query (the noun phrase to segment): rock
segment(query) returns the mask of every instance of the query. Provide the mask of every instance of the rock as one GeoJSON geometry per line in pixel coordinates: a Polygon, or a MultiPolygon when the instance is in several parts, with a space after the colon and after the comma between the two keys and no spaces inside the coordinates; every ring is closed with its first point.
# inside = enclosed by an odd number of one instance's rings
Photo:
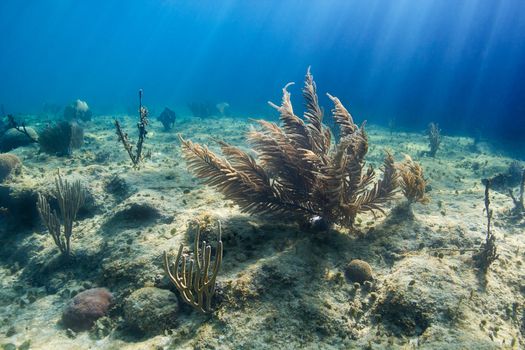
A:
{"type": "Polygon", "coordinates": [[[426,256],[417,256],[404,259],[395,266],[393,273],[386,277],[381,299],[376,306],[376,312],[383,317],[383,325],[397,336],[413,336],[420,335],[435,326],[448,328],[452,327],[451,323],[458,321],[463,317],[459,307],[461,300],[468,299],[468,289],[457,273],[437,258],[426,256]]]}
{"type": "Polygon", "coordinates": [[[16,328],[13,326],[11,326],[6,333],[6,336],[9,337],[10,337],[16,334],[17,332],[16,328]]]}
{"type": "Polygon", "coordinates": [[[366,281],[373,281],[373,273],[371,268],[369,264],[365,261],[357,259],[354,259],[346,266],[345,271],[345,275],[348,280],[355,282],[362,283],[366,281]]]}
{"type": "Polygon", "coordinates": [[[106,288],[92,288],[78,294],[69,302],[64,311],[62,317],[62,321],[65,327],[77,331],[87,330],[91,328],[97,319],[107,315],[110,308],[113,302],[113,296],[106,288]]]}
{"type": "Polygon", "coordinates": [[[107,180],[106,181],[104,187],[105,191],[112,194],[114,196],[119,199],[123,199],[129,196],[131,189],[129,185],[124,178],[118,175],[114,175],[114,176],[107,180]]]}
{"type": "Polygon", "coordinates": [[[21,168],[21,162],[17,156],[12,154],[9,154],[0,154],[0,182],[2,182],[10,175],[19,172],[21,168]]]}
{"type": "Polygon", "coordinates": [[[23,342],[18,348],[18,350],[29,350],[31,346],[31,341],[29,340],[27,340],[23,342]]]}
{"type": "Polygon", "coordinates": [[[174,327],[177,314],[179,307],[177,298],[174,293],[168,290],[151,287],[147,287],[136,290],[125,300],[124,307],[124,320],[130,328],[138,330],[146,334],[151,335],[159,334],[163,331],[174,327]]]}
{"type": "MultiPolygon", "coordinates": [[[[0,138],[0,152],[6,152],[19,147],[28,145],[34,142],[28,137],[28,136],[17,130],[13,128],[6,131],[0,138]]],[[[34,129],[26,126],[26,130],[33,139],[38,139],[38,136],[34,129]]]]}
{"type": "Polygon", "coordinates": [[[160,211],[155,205],[155,203],[143,200],[142,202],[134,202],[130,201],[125,203],[117,209],[113,217],[110,218],[106,224],[107,225],[130,226],[134,226],[148,223],[162,218],[163,216],[160,211]]]}
{"type": "Polygon", "coordinates": [[[5,213],[0,218],[5,217],[10,224],[22,227],[31,227],[40,221],[36,207],[37,194],[34,188],[24,186],[24,185],[19,186],[9,185],[11,186],[4,185],[0,185],[0,208],[5,208],[5,213]]]}

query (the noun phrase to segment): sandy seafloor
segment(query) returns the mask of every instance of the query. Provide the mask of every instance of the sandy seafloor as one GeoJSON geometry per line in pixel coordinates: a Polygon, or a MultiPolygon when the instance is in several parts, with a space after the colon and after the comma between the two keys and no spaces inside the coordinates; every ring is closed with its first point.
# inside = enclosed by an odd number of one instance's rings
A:
{"type": "MultiPolygon", "coordinates": [[[[85,125],[85,144],[70,157],[57,157],[39,153],[35,144],[10,151],[24,161],[22,174],[2,184],[14,192],[50,192],[58,167],[65,178],[81,180],[89,193],[88,202],[74,228],[72,243],[75,258],[69,266],[58,263],[58,250],[37,216],[34,227],[13,229],[2,222],[0,254],[0,344],[36,349],[388,349],[516,349],[525,347],[525,269],[525,231],[523,222],[510,216],[512,202],[507,194],[491,191],[491,197],[499,258],[490,268],[484,283],[473,265],[472,254],[484,239],[486,230],[481,179],[507,170],[512,160],[489,146],[473,147],[473,139],[445,136],[436,158],[421,156],[429,147],[424,133],[392,132],[372,125],[368,127],[370,149],[366,160],[378,167],[385,149],[390,149],[398,162],[407,153],[422,164],[431,187],[429,205],[412,205],[413,216],[393,209],[405,201],[400,192],[387,207],[387,216],[360,215],[354,231],[339,228],[319,234],[301,232],[297,225],[286,221],[245,215],[231,202],[224,200],[220,193],[202,184],[187,171],[176,134],[180,133],[194,141],[213,144],[212,136],[243,147],[245,134],[251,123],[243,119],[227,118],[187,118],[177,121],[173,132],[164,132],[159,122],[153,119],[145,145],[151,154],[140,170],[133,170],[112,126],[112,117],[96,117],[85,125]],[[180,244],[192,244],[191,224],[213,225],[219,218],[223,225],[224,259],[218,279],[220,300],[212,316],[203,316],[181,303],[174,328],[157,335],[141,336],[127,329],[121,311],[123,302],[131,292],[146,285],[178,291],[164,277],[161,254],[165,249],[175,254],[180,244]],[[63,308],[73,294],[91,287],[106,287],[115,294],[116,305],[110,316],[90,331],[70,333],[60,323],[63,308]],[[355,285],[344,278],[344,266],[357,257],[372,265],[375,279],[371,285],[355,285]],[[115,176],[121,186],[107,186],[115,176]]],[[[123,124],[132,140],[136,139],[135,117],[126,117],[123,124]]]]}

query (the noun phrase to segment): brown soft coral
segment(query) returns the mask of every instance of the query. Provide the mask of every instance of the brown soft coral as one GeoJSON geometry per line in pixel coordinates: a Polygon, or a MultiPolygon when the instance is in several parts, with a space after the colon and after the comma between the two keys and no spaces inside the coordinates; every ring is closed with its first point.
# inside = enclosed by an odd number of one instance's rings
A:
{"type": "Polygon", "coordinates": [[[288,90],[289,84],[284,87],[281,106],[270,103],[280,114],[280,125],[264,120],[258,120],[259,128],[253,128],[248,134],[248,139],[258,159],[236,147],[220,142],[224,157],[218,156],[206,147],[181,138],[184,155],[191,170],[208,184],[216,188],[240,206],[242,211],[255,214],[273,214],[304,221],[335,223],[345,226],[352,226],[357,213],[368,211],[382,211],[382,205],[392,197],[397,185],[397,175],[392,156],[388,153],[384,161],[382,178],[374,182],[376,176],[372,167],[365,168],[365,156],[368,150],[368,139],[363,126],[359,127],[337,97],[328,96],[334,104],[332,115],[339,129],[340,140],[333,145],[330,129],[323,124],[323,114],[319,104],[313,77],[308,70],[303,91],[306,107],[303,119],[294,114],[288,90]]]}
{"type": "Polygon", "coordinates": [[[425,191],[427,183],[426,179],[424,178],[423,169],[420,164],[412,160],[410,156],[406,155],[404,161],[398,165],[398,171],[400,175],[400,185],[403,193],[409,202],[410,203],[418,202],[424,204],[429,203],[429,198],[426,196],[425,191]]]}

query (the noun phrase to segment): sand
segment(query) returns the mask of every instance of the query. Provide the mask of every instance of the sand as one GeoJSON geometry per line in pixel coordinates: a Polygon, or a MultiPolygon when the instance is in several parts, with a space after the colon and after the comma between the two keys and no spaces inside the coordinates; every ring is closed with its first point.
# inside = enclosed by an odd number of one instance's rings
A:
{"type": "MultiPolygon", "coordinates": [[[[35,212],[33,224],[12,226],[5,217],[0,224],[0,344],[37,349],[369,349],[399,348],[404,349],[517,349],[525,346],[525,271],[522,266],[525,258],[524,220],[511,216],[512,201],[506,193],[491,191],[491,205],[499,259],[491,265],[485,279],[481,277],[471,257],[485,239],[486,227],[481,179],[505,171],[513,160],[492,147],[476,148],[470,138],[445,136],[435,159],[422,155],[429,148],[425,135],[368,126],[370,149],[366,160],[378,167],[385,149],[391,150],[398,162],[407,154],[422,164],[431,188],[428,205],[414,204],[403,212],[404,198],[399,192],[382,216],[360,215],[354,230],[338,228],[322,233],[303,232],[293,222],[246,215],[218,192],[202,184],[189,173],[182,158],[177,132],[194,141],[213,145],[213,137],[244,147],[244,135],[252,123],[239,118],[181,118],[170,133],[163,131],[160,123],[152,120],[145,146],[150,155],[138,170],[133,168],[113,129],[111,117],[98,116],[85,125],[85,144],[70,157],[57,157],[39,153],[36,144],[10,151],[23,161],[23,173],[0,185],[13,191],[50,194],[58,168],[65,179],[79,179],[88,191],[88,203],[75,224],[72,242],[74,257],[68,264],[59,259],[58,250],[35,212]],[[133,291],[149,285],[178,292],[164,276],[161,253],[166,250],[175,255],[180,244],[191,245],[196,223],[214,232],[217,219],[223,223],[224,260],[219,274],[215,312],[203,316],[181,302],[174,326],[156,335],[140,335],[128,328],[122,313],[122,304],[133,291]],[[60,321],[63,308],[74,294],[91,287],[107,287],[117,300],[113,311],[90,331],[76,333],[64,328],[60,321]],[[353,259],[367,260],[374,272],[374,282],[355,285],[344,277],[344,267],[353,259]]],[[[135,117],[120,117],[131,139],[136,139],[135,117]]],[[[214,233],[207,238],[214,245],[214,233]]]]}

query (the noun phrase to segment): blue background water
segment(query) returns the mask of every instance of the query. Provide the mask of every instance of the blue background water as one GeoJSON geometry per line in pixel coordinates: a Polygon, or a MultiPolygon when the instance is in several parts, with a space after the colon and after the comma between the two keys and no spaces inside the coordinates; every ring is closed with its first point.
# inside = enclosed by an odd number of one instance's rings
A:
{"type": "MultiPolygon", "coordinates": [[[[394,117],[398,125],[416,129],[424,128],[429,121],[437,121],[446,133],[480,132],[503,139],[522,139],[525,134],[525,1],[470,0],[446,1],[441,0],[293,1],[246,0],[242,1],[149,1],[2,0],[0,4],[0,102],[7,112],[38,112],[44,103],[66,104],[77,98],[85,99],[97,113],[127,112],[128,106],[135,106],[137,90],[144,87],[146,104],[160,110],[165,104],[184,114],[188,101],[229,102],[234,113],[251,117],[269,114],[266,100],[280,101],[280,88],[289,80],[301,83],[307,66],[311,65],[321,94],[329,92],[341,98],[357,119],[384,124],[394,117]]],[[[297,102],[300,91],[300,84],[291,90],[297,102]]],[[[323,97],[322,102],[329,108],[328,101],[323,97]]]]}

